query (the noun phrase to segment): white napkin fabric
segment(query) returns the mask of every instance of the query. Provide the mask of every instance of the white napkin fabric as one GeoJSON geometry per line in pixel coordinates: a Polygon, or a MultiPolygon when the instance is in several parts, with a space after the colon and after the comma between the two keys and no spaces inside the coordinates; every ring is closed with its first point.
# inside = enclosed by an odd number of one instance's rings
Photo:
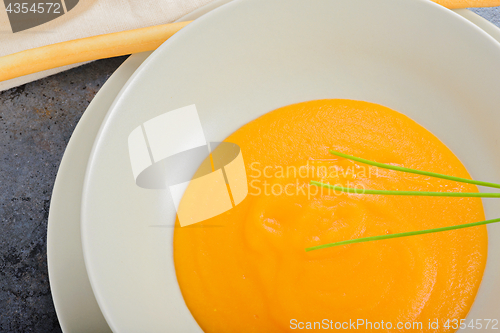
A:
{"type": "MultiPolygon", "coordinates": [[[[16,33],[12,32],[3,1],[0,1],[0,56],[6,55],[37,47],[75,39],[168,23],[172,22],[213,0],[80,0],[76,6],[65,14],[51,21],[33,28],[16,33]]],[[[0,91],[8,89],[81,65],[75,64],[0,82],[0,91]]]]}

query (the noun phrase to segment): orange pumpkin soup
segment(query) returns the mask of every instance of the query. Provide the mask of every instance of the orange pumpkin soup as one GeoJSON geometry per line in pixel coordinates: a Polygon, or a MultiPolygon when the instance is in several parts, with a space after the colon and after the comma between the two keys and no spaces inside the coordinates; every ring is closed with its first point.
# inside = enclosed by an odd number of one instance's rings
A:
{"type": "Polygon", "coordinates": [[[366,102],[334,99],[312,101],[287,106],[268,113],[242,127],[225,140],[240,145],[246,168],[249,192],[245,200],[229,211],[205,221],[190,226],[174,229],[174,258],[177,277],[185,302],[204,332],[222,333],[263,332],[289,332],[298,330],[355,329],[363,331],[444,332],[455,331],[453,322],[466,316],[475,298],[484,270],[487,254],[487,232],[485,226],[432,234],[335,247],[306,253],[305,248],[327,243],[355,238],[433,228],[485,220],[481,199],[385,196],[340,193],[308,185],[311,179],[357,188],[392,190],[478,192],[476,186],[372,167],[330,155],[329,149],[380,162],[463,177],[470,177],[462,163],[438,138],[409,118],[389,108],[366,102]]]}

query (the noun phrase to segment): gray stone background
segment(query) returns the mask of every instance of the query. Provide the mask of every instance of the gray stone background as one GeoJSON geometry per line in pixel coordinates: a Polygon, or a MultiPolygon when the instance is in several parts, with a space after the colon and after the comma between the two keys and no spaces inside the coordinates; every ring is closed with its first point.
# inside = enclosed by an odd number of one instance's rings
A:
{"type": "Polygon", "coordinates": [[[0,332],[61,332],[52,300],[48,278],[46,247],[47,225],[51,194],[57,171],[66,146],[75,127],[86,108],[100,88],[126,57],[120,57],[99,61],[0,93],[0,332]]]}
{"type": "MultiPolygon", "coordinates": [[[[46,250],[47,221],[52,190],[58,168],[66,146],[75,127],[89,103],[109,77],[127,57],[120,57],[99,61],[0,93],[0,332],[61,332],[52,301],[48,277],[46,250]]],[[[472,10],[500,27],[500,7],[472,10]]]]}

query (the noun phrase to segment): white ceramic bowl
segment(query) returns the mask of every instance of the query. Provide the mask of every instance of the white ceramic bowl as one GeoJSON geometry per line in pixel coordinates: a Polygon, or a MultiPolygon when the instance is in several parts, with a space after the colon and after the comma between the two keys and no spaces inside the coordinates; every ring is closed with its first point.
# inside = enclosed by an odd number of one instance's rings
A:
{"type": "MultiPolygon", "coordinates": [[[[132,129],[156,116],[187,105],[196,104],[207,141],[220,141],[245,123],[281,106],[302,101],[325,98],[342,98],[362,100],[384,105],[406,114],[438,136],[463,162],[474,177],[500,183],[500,155],[498,151],[500,119],[500,45],[484,32],[460,16],[431,2],[423,0],[238,0],[221,7],[195,21],[169,40],[147,59],[125,86],[113,105],[100,130],[89,161],[83,193],[82,212],[82,240],[86,266],[96,298],[110,327],[116,332],[197,332],[201,331],[185,305],[176,280],[172,255],[172,240],[175,211],[168,192],[164,190],[148,190],[136,186],[130,165],[127,142],[132,129]]],[[[492,225],[488,227],[490,240],[488,264],[478,296],[469,318],[496,318],[500,312],[500,282],[500,226],[492,225]]],[[[500,217],[500,206],[491,200],[484,200],[487,218],[500,217]]]]}

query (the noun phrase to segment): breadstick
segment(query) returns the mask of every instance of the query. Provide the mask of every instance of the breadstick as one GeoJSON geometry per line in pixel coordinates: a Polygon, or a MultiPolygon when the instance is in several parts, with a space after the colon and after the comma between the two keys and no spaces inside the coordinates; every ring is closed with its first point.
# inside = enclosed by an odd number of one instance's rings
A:
{"type": "Polygon", "coordinates": [[[101,35],[63,42],[27,50],[1,57],[0,58],[0,81],[8,80],[13,78],[67,65],[88,61],[154,50],[159,47],[162,43],[182,28],[192,21],[161,25],[101,35]]]}

